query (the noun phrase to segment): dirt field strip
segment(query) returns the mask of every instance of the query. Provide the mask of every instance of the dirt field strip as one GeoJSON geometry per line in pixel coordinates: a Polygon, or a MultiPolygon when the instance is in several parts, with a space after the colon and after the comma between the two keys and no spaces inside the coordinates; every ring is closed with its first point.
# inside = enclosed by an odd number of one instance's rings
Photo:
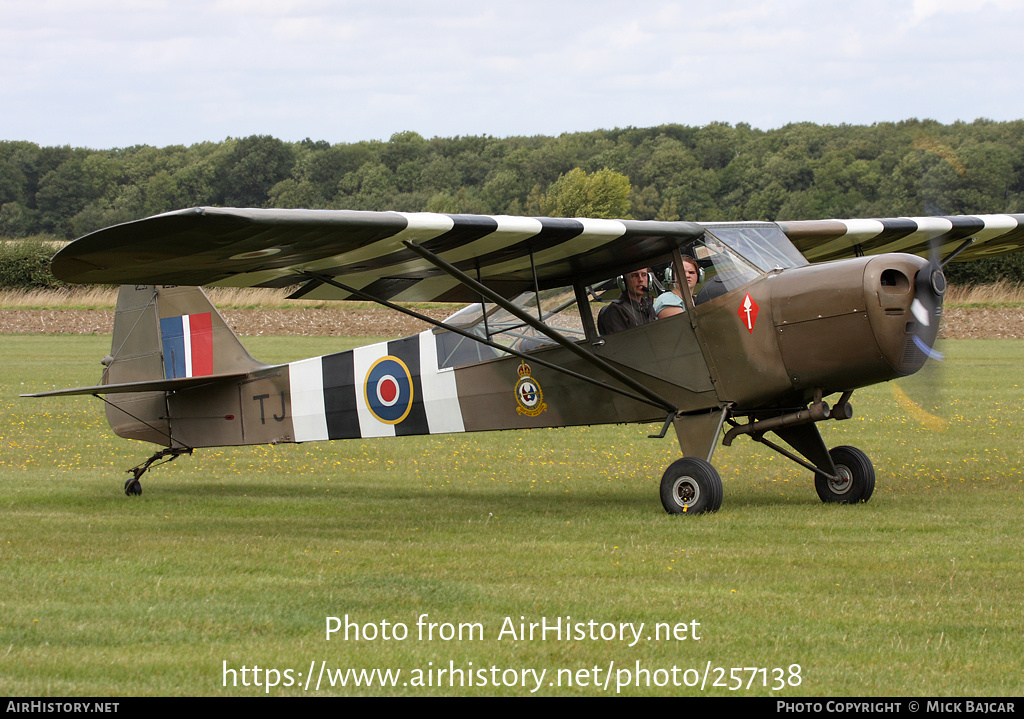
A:
{"type": "MultiPolygon", "coordinates": [[[[428,325],[412,318],[383,308],[339,309],[310,308],[304,309],[223,310],[222,314],[229,325],[241,336],[273,335],[398,337],[411,335],[426,329],[428,325]]],[[[54,309],[34,310],[0,309],[0,334],[110,334],[113,322],[113,310],[70,310],[54,309]]],[[[1024,338],[1024,307],[1004,308],[946,308],[941,337],[949,339],[997,338],[1014,339],[1024,338]]],[[[436,319],[442,319],[453,311],[448,309],[427,309],[420,312],[436,319]]]]}

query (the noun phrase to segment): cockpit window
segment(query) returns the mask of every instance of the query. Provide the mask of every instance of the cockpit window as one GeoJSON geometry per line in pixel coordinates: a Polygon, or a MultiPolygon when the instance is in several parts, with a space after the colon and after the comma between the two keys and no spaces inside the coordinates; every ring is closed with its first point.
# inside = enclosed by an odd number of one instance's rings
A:
{"type": "Polygon", "coordinates": [[[703,271],[704,279],[694,299],[696,304],[702,303],[749,283],[761,276],[763,272],[749,263],[724,243],[709,235],[695,242],[688,249],[688,253],[697,260],[703,271]]]}
{"type": "Polygon", "coordinates": [[[783,268],[802,266],[808,263],[777,226],[765,223],[747,223],[742,225],[709,225],[704,236],[689,247],[689,253],[697,259],[704,271],[704,282],[694,298],[697,305],[747,284],[766,273],[783,268]]]}
{"type": "MultiPolygon", "coordinates": [[[[703,237],[680,248],[681,254],[695,258],[702,269],[702,279],[696,288],[694,302],[698,304],[745,285],[774,270],[809,264],[774,223],[708,223],[703,237]]],[[[478,303],[464,308],[449,317],[445,323],[477,338],[497,344],[501,349],[445,329],[434,329],[439,368],[456,367],[506,356],[509,350],[527,352],[556,343],[548,337],[510,313],[491,303],[478,303]]],[[[570,286],[535,292],[526,292],[511,301],[520,309],[570,340],[581,341],[586,337],[574,290],[570,286]]],[[[594,285],[588,289],[600,303],[608,301],[609,282],[594,285]]],[[[657,292],[663,290],[657,280],[671,259],[663,258],[664,262],[651,264],[657,292]]],[[[597,304],[585,308],[593,320],[597,304]]]]}
{"type": "MultiPolygon", "coordinates": [[[[554,344],[552,340],[505,310],[491,303],[482,304],[478,303],[464,308],[447,319],[445,323],[480,337],[521,352],[527,352],[542,346],[554,344]]],[[[518,307],[569,339],[582,340],[585,335],[573,288],[555,288],[537,293],[527,291],[512,301],[518,307]]],[[[505,356],[507,353],[447,330],[435,330],[439,368],[454,367],[505,356]]]]}
{"type": "Polygon", "coordinates": [[[711,233],[756,267],[766,272],[778,269],[803,266],[809,264],[782,231],[775,225],[750,224],[742,226],[721,226],[709,228],[711,233]]]}

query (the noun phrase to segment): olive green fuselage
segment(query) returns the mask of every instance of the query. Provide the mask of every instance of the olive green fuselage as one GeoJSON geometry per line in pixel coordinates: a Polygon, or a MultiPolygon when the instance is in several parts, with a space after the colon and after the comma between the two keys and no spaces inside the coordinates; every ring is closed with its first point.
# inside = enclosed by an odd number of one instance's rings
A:
{"type": "MultiPolygon", "coordinates": [[[[272,367],[252,359],[197,288],[123,287],[112,354],[104,383],[145,381],[161,375],[166,359],[160,332],[160,319],[211,313],[213,373],[208,382],[178,390],[110,394],[107,415],[117,434],[170,446],[201,447],[397,435],[616,423],[665,421],[666,409],[539,364],[532,357],[625,390],[622,384],[564,348],[553,344],[530,352],[525,360],[509,356],[439,370],[434,331],[396,341],[272,367]]],[[[926,361],[913,342],[915,333],[933,342],[937,316],[924,328],[912,310],[915,277],[928,263],[914,256],[894,254],[832,262],[777,271],[694,307],[688,297],[689,312],[614,334],[586,339],[581,345],[671,404],[681,415],[728,407],[733,414],[804,406],[814,397],[847,391],[913,373],[926,361]]]]}

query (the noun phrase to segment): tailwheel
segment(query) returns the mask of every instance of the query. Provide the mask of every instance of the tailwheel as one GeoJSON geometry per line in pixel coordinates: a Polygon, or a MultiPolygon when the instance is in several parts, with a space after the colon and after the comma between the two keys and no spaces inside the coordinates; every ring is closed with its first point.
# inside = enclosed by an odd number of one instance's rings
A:
{"type": "Polygon", "coordinates": [[[664,508],[671,514],[716,512],[720,507],[723,497],[723,488],[720,476],[711,464],[702,459],[694,457],[684,457],[671,464],[665,472],[661,481],[660,493],[664,508]]]}
{"type": "Polygon", "coordinates": [[[815,476],[815,488],[820,499],[824,502],[850,504],[865,502],[872,496],[875,483],[875,473],[871,461],[863,451],[851,446],[837,446],[828,452],[836,468],[836,475],[833,479],[819,474],[815,476]]]}
{"type": "Polygon", "coordinates": [[[194,448],[188,447],[170,447],[154,453],[147,461],[126,471],[133,476],[124,483],[124,491],[127,496],[137,496],[142,494],[140,479],[151,467],[172,461],[183,454],[192,454],[194,448]]]}

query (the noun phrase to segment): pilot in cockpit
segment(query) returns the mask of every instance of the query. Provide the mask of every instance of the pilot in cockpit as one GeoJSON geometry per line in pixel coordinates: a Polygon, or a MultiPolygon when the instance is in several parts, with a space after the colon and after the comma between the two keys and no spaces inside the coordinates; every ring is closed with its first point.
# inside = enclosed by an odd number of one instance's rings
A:
{"type": "MultiPolygon", "coordinates": [[[[685,304],[682,293],[682,284],[677,280],[671,291],[659,295],[654,304],[654,311],[658,319],[663,319],[686,311],[685,304]]],[[[693,291],[699,280],[700,272],[697,262],[693,257],[684,254],[682,258],[683,276],[685,276],[686,284],[692,297],[693,291]]]]}
{"type": "Polygon", "coordinates": [[[621,295],[600,310],[597,323],[599,333],[603,335],[617,332],[654,321],[656,317],[651,302],[647,296],[650,279],[650,268],[643,268],[623,275],[620,287],[621,295]]]}

